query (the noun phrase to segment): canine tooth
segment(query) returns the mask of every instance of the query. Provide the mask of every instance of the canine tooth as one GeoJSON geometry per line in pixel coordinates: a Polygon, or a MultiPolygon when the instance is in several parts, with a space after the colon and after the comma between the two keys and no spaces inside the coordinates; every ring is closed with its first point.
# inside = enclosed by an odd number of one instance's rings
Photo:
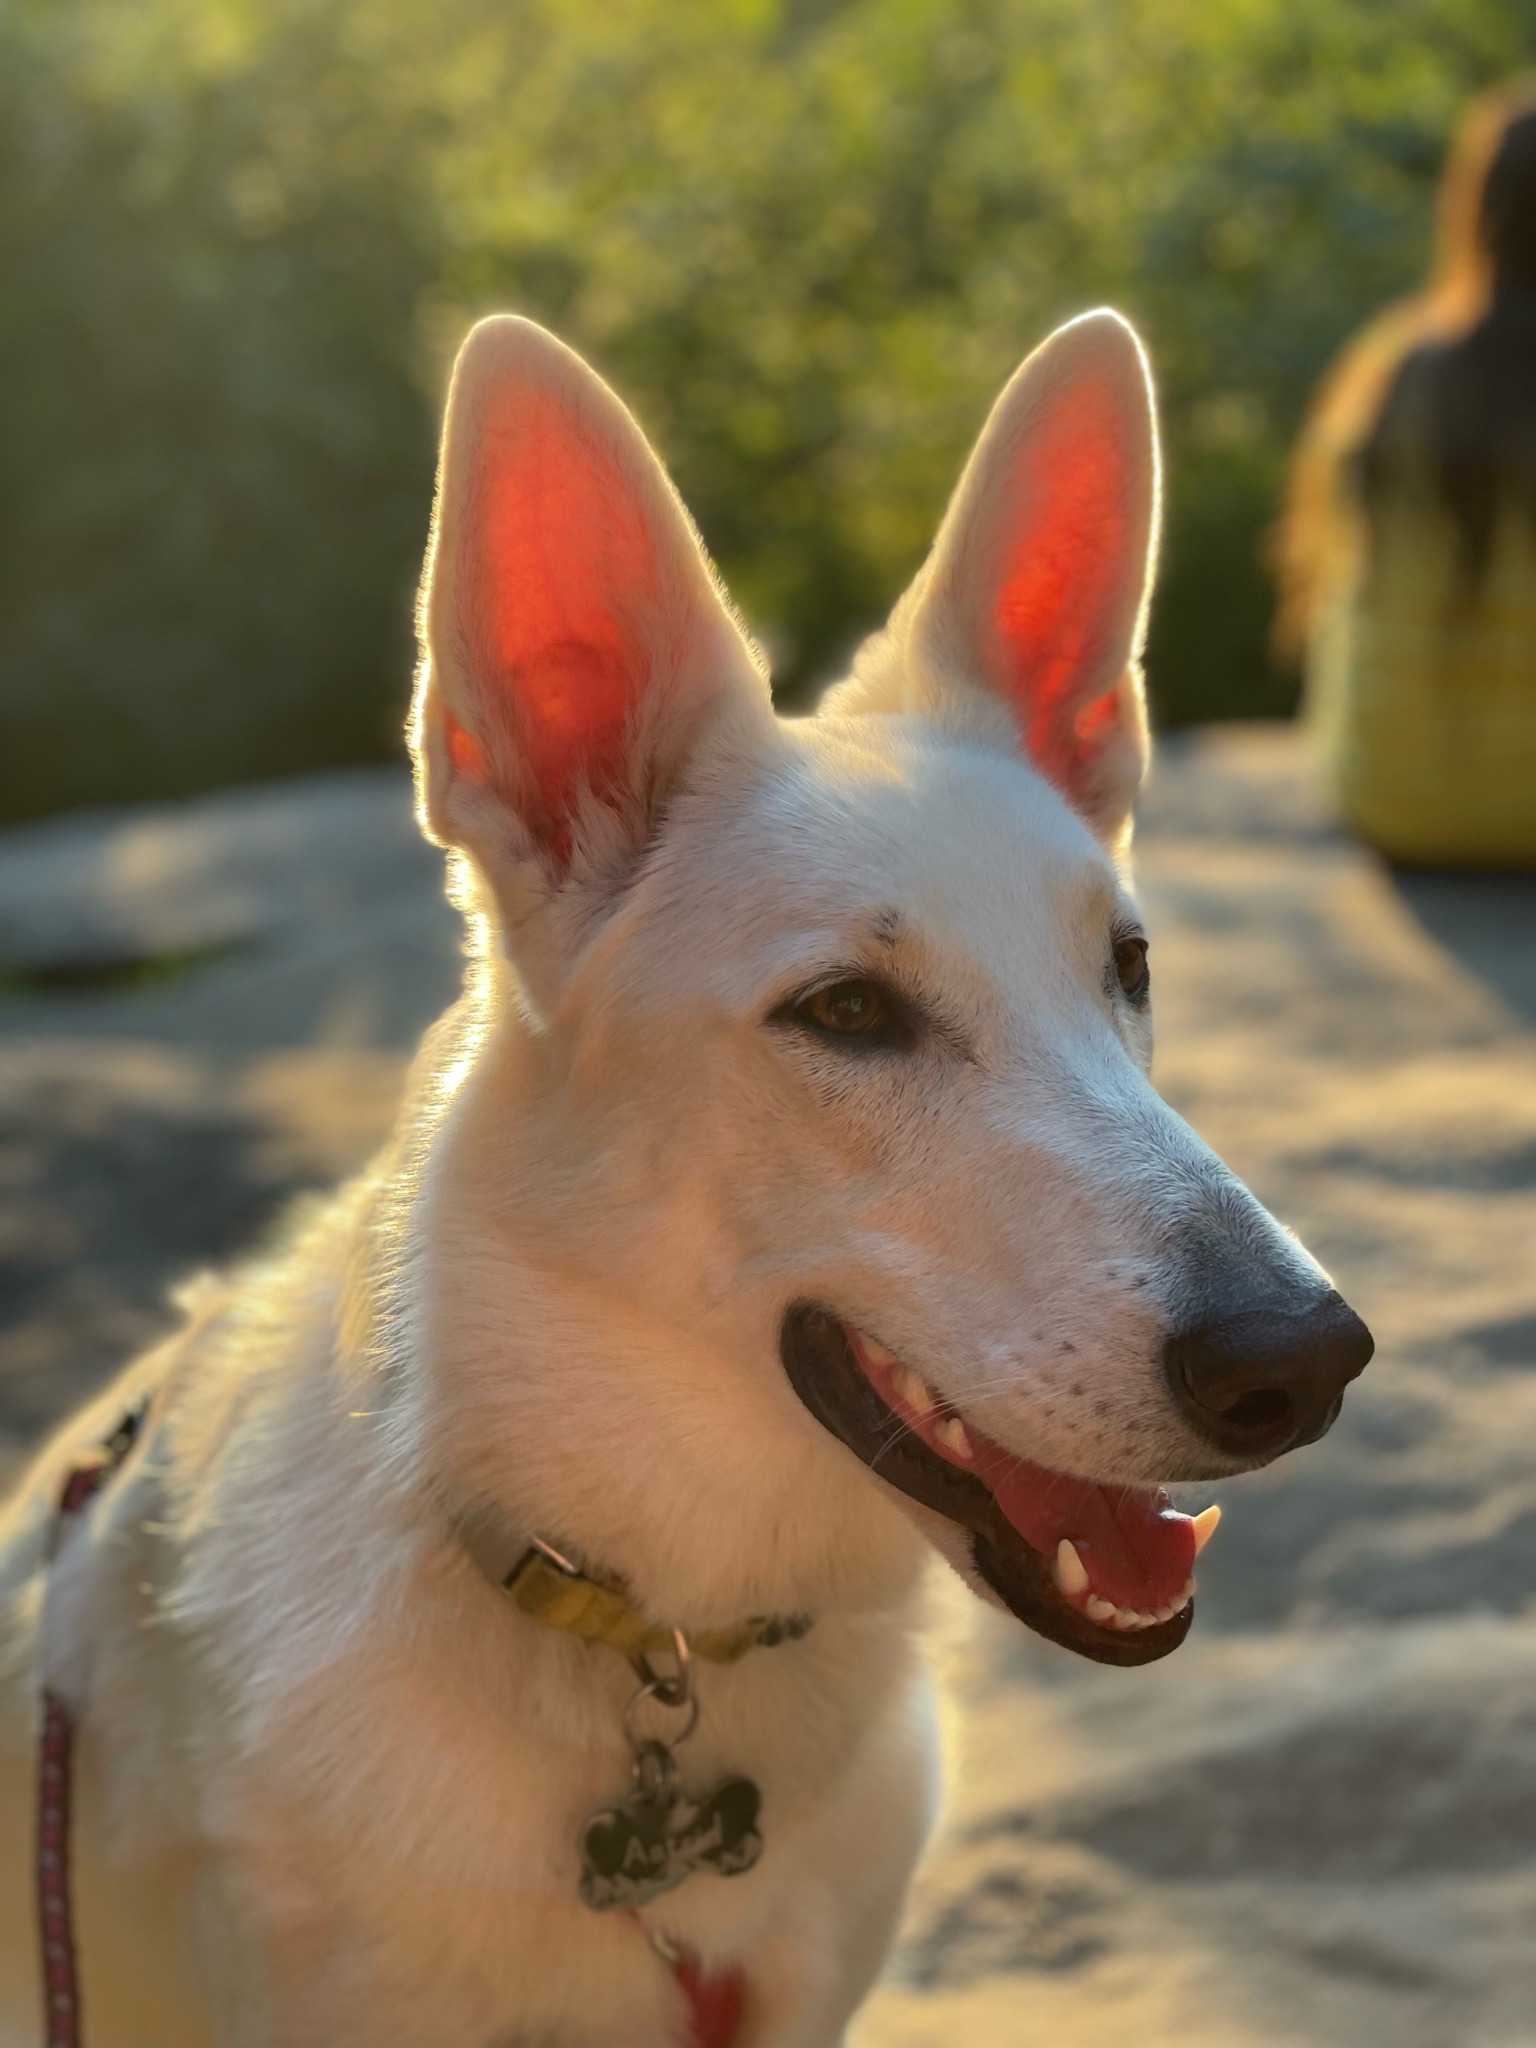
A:
{"type": "Polygon", "coordinates": [[[926,1415],[933,1406],[932,1397],[923,1379],[909,1368],[898,1366],[893,1377],[895,1389],[903,1401],[916,1412],[926,1415]]]}
{"type": "Polygon", "coordinates": [[[861,1332],[861,1341],[866,1355],[871,1362],[879,1366],[886,1367],[895,1364],[895,1354],[877,1340],[861,1332]]]}
{"type": "Polygon", "coordinates": [[[1215,1532],[1221,1518],[1222,1511],[1219,1505],[1213,1504],[1191,1519],[1195,1535],[1195,1555],[1199,1555],[1215,1532]]]}
{"type": "Polygon", "coordinates": [[[936,1433],[939,1441],[958,1458],[969,1460],[972,1455],[972,1447],[963,1423],[959,1418],[951,1416],[942,1423],[936,1433]]]}
{"type": "Polygon", "coordinates": [[[1117,1613],[1115,1605],[1097,1594],[1090,1594],[1086,1603],[1086,1611],[1090,1619],[1101,1624],[1112,1623],[1117,1613]]]}
{"type": "Polygon", "coordinates": [[[1074,1544],[1064,1537],[1058,1544],[1055,1573],[1059,1589],[1070,1598],[1088,1592],[1089,1578],[1074,1544]]]}

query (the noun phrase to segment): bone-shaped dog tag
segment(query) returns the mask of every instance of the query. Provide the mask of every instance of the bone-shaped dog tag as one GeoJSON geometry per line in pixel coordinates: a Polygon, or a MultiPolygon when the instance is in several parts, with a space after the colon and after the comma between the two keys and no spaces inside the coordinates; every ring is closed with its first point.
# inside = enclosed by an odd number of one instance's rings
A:
{"type": "Polygon", "coordinates": [[[724,1779],[686,1812],[680,1810],[677,1818],[679,1850],[692,1869],[709,1869],[724,1877],[749,1871],[762,1853],[763,1841],[757,1825],[761,1801],[759,1789],[749,1778],[735,1776],[724,1779]]]}
{"type": "Polygon", "coordinates": [[[672,1757],[658,1744],[649,1744],[637,1755],[636,1790],[628,1799],[592,1818],[584,1833],[580,1894],[593,1910],[637,1909],[704,1868],[728,1877],[752,1868],[764,1846],[757,1825],[761,1794],[753,1782],[740,1776],[724,1779],[696,1802],[679,1796],[672,1787],[672,1757]]]}

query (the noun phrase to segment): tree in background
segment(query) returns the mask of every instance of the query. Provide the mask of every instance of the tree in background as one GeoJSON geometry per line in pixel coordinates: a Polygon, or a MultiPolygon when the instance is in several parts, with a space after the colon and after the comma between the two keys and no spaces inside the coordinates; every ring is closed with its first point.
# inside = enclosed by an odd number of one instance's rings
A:
{"type": "Polygon", "coordinates": [[[510,306],[548,321],[615,380],[659,443],[790,696],[830,673],[911,573],[986,404],[1021,353],[1062,316],[1108,298],[1139,320],[1155,352],[1169,432],[1170,536],[1149,667],[1163,721],[1285,708],[1289,684],[1265,668],[1268,595],[1259,555],[1304,394],[1341,335],[1413,274],[1445,133],[1466,90],[1536,55],[1536,0],[1021,0],[133,0],[0,1],[0,721],[0,812],[19,817],[66,803],[179,790],[392,752],[408,681],[411,586],[427,522],[435,413],[451,348],[476,312],[510,306]]]}

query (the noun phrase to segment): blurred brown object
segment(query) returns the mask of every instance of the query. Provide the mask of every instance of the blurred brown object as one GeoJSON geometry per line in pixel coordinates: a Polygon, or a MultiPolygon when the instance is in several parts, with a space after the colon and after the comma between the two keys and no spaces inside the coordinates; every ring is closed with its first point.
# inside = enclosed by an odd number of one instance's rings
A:
{"type": "Polygon", "coordinates": [[[1341,486],[1346,465],[1359,452],[1378,417],[1390,385],[1407,356],[1421,344],[1463,336],[1490,306],[1495,270],[1479,219],[1492,160],[1512,123],[1536,112],[1536,75],[1508,82],[1474,99],[1467,108],[1447,158],[1438,197],[1434,258],[1424,289],[1386,308],[1344,346],[1321,381],[1296,446],[1273,558],[1282,598],[1275,625],[1276,650],[1289,660],[1302,660],[1328,560],[1342,544],[1339,523],[1354,524],[1341,486]]]}
{"type": "Polygon", "coordinates": [[[1477,98],[1464,117],[1441,183],[1436,261],[1424,291],[1384,311],[1348,344],[1322,383],[1298,445],[1274,558],[1281,591],[1277,651],[1306,665],[1308,702],[1329,773],[1350,823],[1387,855],[1412,862],[1500,866],[1536,865],[1536,78],[1521,78],[1477,98]]]}

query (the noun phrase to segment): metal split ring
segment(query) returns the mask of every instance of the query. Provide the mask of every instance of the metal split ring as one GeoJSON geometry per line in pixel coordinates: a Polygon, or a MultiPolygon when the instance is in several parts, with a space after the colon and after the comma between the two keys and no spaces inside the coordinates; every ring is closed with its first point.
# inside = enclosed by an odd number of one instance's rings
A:
{"type": "Polygon", "coordinates": [[[675,1760],[669,1747],[658,1740],[648,1740],[636,1747],[634,1773],[637,1793],[646,1801],[661,1804],[670,1804],[674,1793],[676,1769],[675,1760]]]}
{"type": "Polygon", "coordinates": [[[693,1662],[686,1636],[681,1629],[672,1631],[676,1668],[672,1674],[658,1672],[645,1652],[636,1652],[630,1660],[642,1683],[626,1704],[623,1721],[626,1738],[638,1757],[648,1744],[638,1733],[637,1716],[643,1703],[651,1699],[659,1706],[683,1713],[687,1716],[681,1729],[669,1738],[672,1745],[686,1741],[696,1728],[700,1712],[700,1704],[694,1686],[693,1662]]]}
{"type": "Polygon", "coordinates": [[[676,1660],[676,1670],[669,1675],[657,1671],[647,1652],[636,1652],[631,1658],[632,1665],[646,1690],[664,1706],[681,1708],[694,1700],[693,1659],[686,1635],[681,1628],[671,1630],[673,1654],[676,1660]]]}
{"type": "Polygon", "coordinates": [[[659,1705],[681,1706],[687,1717],[682,1727],[669,1736],[669,1744],[675,1746],[687,1740],[697,1727],[700,1710],[697,1696],[691,1696],[684,1702],[669,1702],[663,1699],[654,1686],[648,1684],[639,1688],[631,1697],[624,1710],[623,1725],[626,1738],[632,1750],[638,1752],[648,1740],[638,1733],[637,1722],[638,1711],[646,1700],[656,1700],[659,1705]]]}

